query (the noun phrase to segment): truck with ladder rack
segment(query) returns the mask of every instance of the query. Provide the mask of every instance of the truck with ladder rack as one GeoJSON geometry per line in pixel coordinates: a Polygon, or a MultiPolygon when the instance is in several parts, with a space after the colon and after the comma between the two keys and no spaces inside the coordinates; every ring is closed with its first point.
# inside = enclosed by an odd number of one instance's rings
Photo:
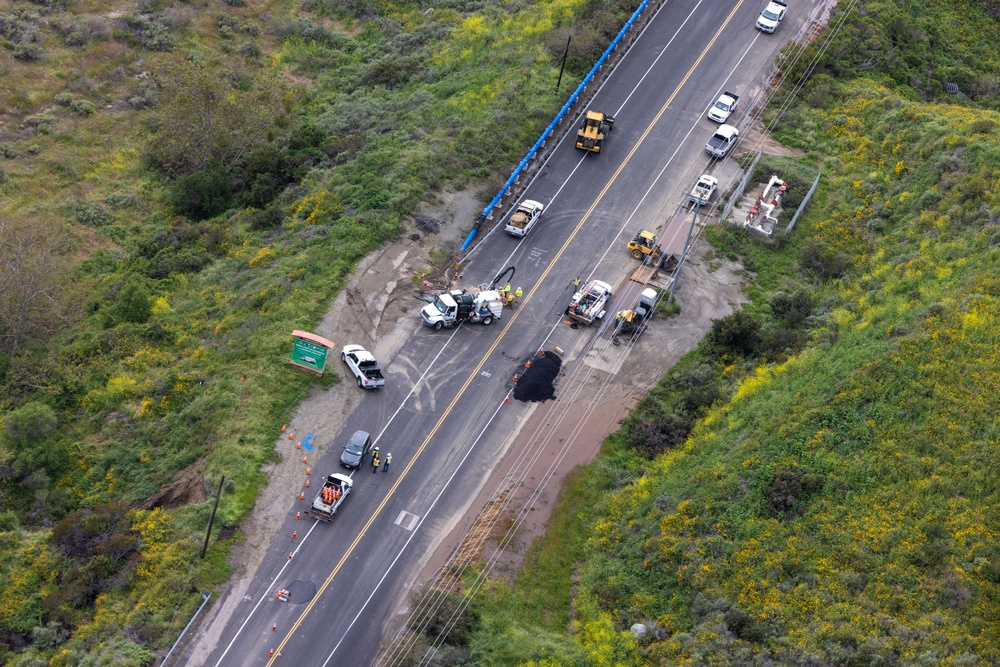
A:
{"type": "Polygon", "coordinates": [[[612,288],[609,284],[599,280],[590,280],[574,295],[565,313],[572,320],[585,324],[590,324],[604,316],[607,305],[612,295],[612,288]]]}

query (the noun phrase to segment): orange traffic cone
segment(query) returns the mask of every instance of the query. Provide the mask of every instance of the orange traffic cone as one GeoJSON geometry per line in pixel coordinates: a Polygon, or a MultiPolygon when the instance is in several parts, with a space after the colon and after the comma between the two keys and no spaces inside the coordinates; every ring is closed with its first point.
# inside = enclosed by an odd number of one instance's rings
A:
{"type": "Polygon", "coordinates": [[[296,539],[297,537],[297,532],[295,531],[293,531],[292,535],[292,539],[296,539]]]}
{"type": "Polygon", "coordinates": [[[544,349],[540,349],[538,354],[540,355],[538,356],[544,356],[545,352],[544,349]]]}
{"type": "Polygon", "coordinates": [[[309,488],[310,484],[310,482],[308,478],[305,483],[305,487],[308,488],[309,488]]]}
{"type": "Polygon", "coordinates": [[[302,461],[303,464],[306,464],[307,462],[307,456],[303,456],[302,461]]]}
{"type": "Polygon", "coordinates": [[[505,405],[507,403],[509,403],[509,397],[506,397],[505,395],[504,401],[505,405]]]}
{"type": "Polygon", "coordinates": [[[269,651],[269,657],[273,657],[274,653],[274,649],[272,647],[269,651]]]}
{"type": "Polygon", "coordinates": [[[513,377],[513,382],[516,383],[517,383],[518,379],[518,375],[516,373],[513,377]]]}
{"type": "Polygon", "coordinates": [[[531,364],[530,361],[528,362],[526,362],[525,367],[526,369],[530,369],[531,364]]]}
{"type": "Polygon", "coordinates": [[[297,444],[296,442],[296,449],[301,449],[301,442],[300,440],[297,444]]]}
{"type": "Polygon", "coordinates": [[[311,475],[311,468],[309,467],[307,467],[306,473],[307,477],[309,475],[311,475]]]}
{"type": "Polygon", "coordinates": [[[281,427],[281,432],[284,433],[286,432],[287,423],[281,427]]]}
{"type": "Polygon", "coordinates": [[[294,431],[289,433],[288,438],[290,440],[292,440],[294,436],[294,431]]]}
{"type": "Polygon", "coordinates": [[[303,500],[305,497],[304,491],[302,492],[300,492],[300,500],[303,500]]]}
{"type": "Polygon", "coordinates": [[[273,623],[272,626],[272,631],[276,631],[276,623],[273,623]]]}
{"type": "Polygon", "coordinates": [[[300,512],[297,511],[295,519],[298,520],[300,520],[300,512]]]}

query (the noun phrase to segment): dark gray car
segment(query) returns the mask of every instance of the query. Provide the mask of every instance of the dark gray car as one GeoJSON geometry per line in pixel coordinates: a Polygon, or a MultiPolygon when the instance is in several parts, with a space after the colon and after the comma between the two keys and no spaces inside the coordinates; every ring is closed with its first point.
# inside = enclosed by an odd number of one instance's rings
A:
{"type": "Polygon", "coordinates": [[[372,439],[369,433],[362,430],[357,430],[345,446],[340,458],[340,464],[345,467],[355,469],[360,467],[372,444],[372,439]]]}

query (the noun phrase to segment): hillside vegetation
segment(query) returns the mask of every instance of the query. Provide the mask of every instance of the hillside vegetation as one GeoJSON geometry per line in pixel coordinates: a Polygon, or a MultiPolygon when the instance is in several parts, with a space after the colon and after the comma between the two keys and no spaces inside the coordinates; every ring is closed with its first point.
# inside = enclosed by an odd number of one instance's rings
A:
{"type": "MultiPolygon", "coordinates": [[[[0,662],[13,665],[148,665],[177,635],[201,600],[200,592],[228,576],[225,558],[265,479],[259,468],[273,456],[273,439],[287,412],[317,380],[288,370],[289,332],[316,324],[357,260],[406,229],[406,215],[442,188],[480,187],[488,198],[562,103],[554,88],[567,32],[575,34],[563,91],[577,81],[637,3],[626,0],[444,0],[434,3],[369,0],[0,0],[0,342],[0,662]],[[220,476],[226,477],[208,559],[197,558],[220,476]]],[[[332,371],[321,384],[337,383],[332,371]]]]}
{"type": "MultiPolygon", "coordinates": [[[[808,151],[809,161],[824,170],[819,192],[792,236],[767,245],[730,227],[708,230],[717,252],[740,256],[756,276],[748,308],[717,322],[700,347],[679,364],[606,442],[600,458],[566,487],[548,531],[513,582],[498,580],[472,604],[475,629],[463,646],[471,664],[549,667],[577,665],[1000,665],[1000,517],[998,513],[1000,378],[1000,121],[998,91],[1000,28],[989,4],[872,2],[854,8],[793,105],[777,125],[780,139],[808,151]],[[595,505],[579,501],[603,482],[618,490],[595,505]],[[945,94],[947,82],[957,82],[967,98],[945,94]]],[[[800,61],[790,80],[806,70],[800,61]]]]}

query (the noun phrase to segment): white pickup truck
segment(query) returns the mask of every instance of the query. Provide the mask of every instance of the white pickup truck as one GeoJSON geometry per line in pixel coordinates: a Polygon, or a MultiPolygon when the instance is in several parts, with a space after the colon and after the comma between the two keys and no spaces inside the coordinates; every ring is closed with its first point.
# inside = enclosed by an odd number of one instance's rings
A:
{"type": "Polygon", "coordinates": [[[739,96],[726,90],[718,99],[706,116],[713,122],[724,123],[736,109],[739,101],[739,96]]]}
{"type": "Polygon", "coordinates": [[[705,146],[705,150],[712,156],[720,159],[725,157],[729,151],[735,144],[739,135],[738,129],[733,126],[726,124],[722,124],[718,129],[705,146]]]}
{"type": "Polygon", "coordinates": [[[311,516],[325,522],[331,522],[333,517],[352,489],[353,482],[349,476],[337,473],[333,473],[328,476],[323,486],[318,492],[310,508],[305,512],[307,516],[311,516]]]}
{"type": "Polygon", "coordinates": [[[787,4],[778,0],[770,0],[767,6],[762,12],[757,20],[756,25],[757,29],[767,33],[773,33],[784,17],[787,9],[787,4]]]}
{"type": "Polygon", "coordinates": [[[519,237],[525,236],[536,223],[544,210],[544,206],[539,202],[532,200],[523,200],[516,210],[509,218],[505,226],[505,231],[509,234],[519,237]]]}
{"type": "Polygon", "coordinates": [[[356,378],[358,386],[365,389],[378,389],[384,386],[385,382],[380,366],[373,355],[360,345],[348,345],[343,348],[341,355],[342,360],[356,378]]]}

